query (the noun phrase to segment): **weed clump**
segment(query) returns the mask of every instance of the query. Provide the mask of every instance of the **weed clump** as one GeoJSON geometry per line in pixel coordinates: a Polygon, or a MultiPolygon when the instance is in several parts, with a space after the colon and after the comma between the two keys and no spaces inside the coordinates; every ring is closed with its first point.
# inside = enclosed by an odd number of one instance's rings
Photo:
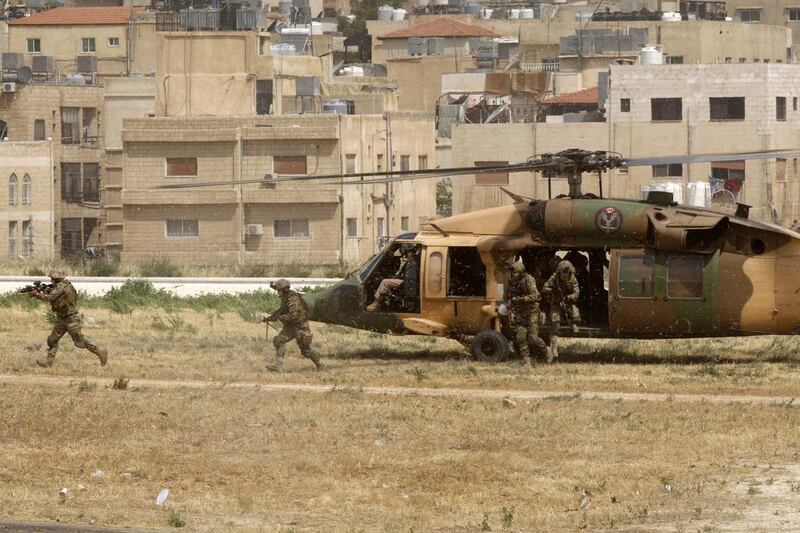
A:
{"type": "Polygon", "coordinates": [[[183,274],[179,266],[172,264],[169,259],[164,257],[160,258],[155,258],[141,265],[139,270],[142,277],[179,277],[183,274]]]}

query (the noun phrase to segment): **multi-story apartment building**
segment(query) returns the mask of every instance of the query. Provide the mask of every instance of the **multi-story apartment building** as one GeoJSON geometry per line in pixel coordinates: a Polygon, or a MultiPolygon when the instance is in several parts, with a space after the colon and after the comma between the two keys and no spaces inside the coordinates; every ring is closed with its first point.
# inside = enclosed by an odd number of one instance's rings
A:
{"type": "Polygon", "coordinates": [[[275,176],[342,174],[362,171],[425,168],[434,161],[433,117],[420,113],[388,113],[384,115],[339,115],[317,114],[259,117],[175,117],[124,120],[120,216],[109,213],[109,219],[122,219],[121,257],[126,261],[141,261],[161,256],[182,264],[215,264],[276,263],[322,264],[357,263],[375,252],[387,236],[417,229],[435,214],[435,192],[432,183],[365,184],[358,178],[292,182],[276,181],[275,176]],[[164,184],[200,185],[206,181],[215,185],[188,189],[159,189],[164,184]]]}
{"type": "Polygon", "coordinates": [[[4,141],[0,143],[0,178],[3,182],[0,192],[0,248],[3,258],[11,261],[37,259],[52,259],[54,255],[53,214],[53,207],[56,197],[53,187],[52,165],[53,141],[21,142],[4,141]]]}
{"type": "MultiPolygon", "coordinates": [[[[457,125],[453,130],[450,158],[455,166],[499,162],[520,163],[534,155],[571,148],[615,151],[628,158],[693,154],[747,152],[782,149],[800,149],[800,139],[796,134],[800,121],[800,66],[783,64],[654,65],[612,66],[610,70],[610,89],[605,106],[607,113],[605,122],[457,125]]],[[[695,203],[707,203],[711,194],[723,188],[730,199],[752,205],[751,216],[790,223],[800,215],[800,188],[797,158],[729,162],[657,165],[612,171],[603,178],[603,193],[608,196],[639,198],[647,188],[657,186],[673,191],[679,200],[695,203]]],[[[510,201],[498,188],[503,185],[520,194],[541,198],[568,192],[564,180],[553,180],[550,192],[547,179],[540,174],[520,173],[453,178],[454,212],[463,212],[497,205],[510,201]]],[[[584,190],[599,193],[597,177],[586,175],[584,190]]]]}

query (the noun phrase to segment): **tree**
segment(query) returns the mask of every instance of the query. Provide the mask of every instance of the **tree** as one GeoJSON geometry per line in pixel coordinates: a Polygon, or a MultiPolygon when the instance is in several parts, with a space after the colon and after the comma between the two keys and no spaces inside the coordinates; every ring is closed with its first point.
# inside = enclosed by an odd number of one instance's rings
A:
{"type": "Polygon", "coordinates": [[[436,185],[436,209],[438,217],[448,217],[452,215],[452,183],[451,178],[445,178],[438,181],[436,185]]]}
{"type": "Polygon", "coordinates": [[[378,6],[388,5],[397,8],[403,5],[403,0],[350,0],[351,14],[355,15],[357,19],[368,20],[377,20],[378,6]]]}

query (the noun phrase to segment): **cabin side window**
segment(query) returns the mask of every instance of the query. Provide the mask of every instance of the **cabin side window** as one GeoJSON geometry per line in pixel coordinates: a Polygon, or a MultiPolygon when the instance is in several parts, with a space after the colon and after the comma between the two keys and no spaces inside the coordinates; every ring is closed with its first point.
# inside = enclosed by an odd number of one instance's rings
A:
{"type": "Polygon", "coordinates": [[[626,298],[630,299],[641,298],[651,298],[654,294],[654,259],[652,254],[639,254],[637,255],[622,255],[619,257],[618,278],[618,294],[620,298],[626,298]]]}
{"type": "Polygon", "coordinates": [[[484,297],[486,293],[486,270],[479,253],[475,247],[450,247],[448,254],[448,296],[477,296],[484,297]]]}
{"type": "Polygon", "coordinates": [[[442,277],[443,257],[441,252],[433,252],[429,257],[427,268],[427,292],[430,294],[435,295],[440,293],[442,288],[442,277]]]}
{"type": "Polygon", "coordinates": [[[667,297],[671,299],[699,299],[703,297],[704,260],[702,256],[686,255],[670,255],[667,259],[667,297]]]}

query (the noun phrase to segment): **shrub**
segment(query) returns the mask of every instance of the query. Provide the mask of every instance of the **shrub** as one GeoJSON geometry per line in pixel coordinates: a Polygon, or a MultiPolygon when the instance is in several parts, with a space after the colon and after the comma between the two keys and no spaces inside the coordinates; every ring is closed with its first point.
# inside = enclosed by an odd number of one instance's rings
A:
{"type": "Polygon", "coordinates": [[[172,264],[169,259],[163,257],[161,258],[155,258],[146,263],[140,265],[140,273],[142,277],[179,277],[183,274],[179,266],[172,264]]]}

